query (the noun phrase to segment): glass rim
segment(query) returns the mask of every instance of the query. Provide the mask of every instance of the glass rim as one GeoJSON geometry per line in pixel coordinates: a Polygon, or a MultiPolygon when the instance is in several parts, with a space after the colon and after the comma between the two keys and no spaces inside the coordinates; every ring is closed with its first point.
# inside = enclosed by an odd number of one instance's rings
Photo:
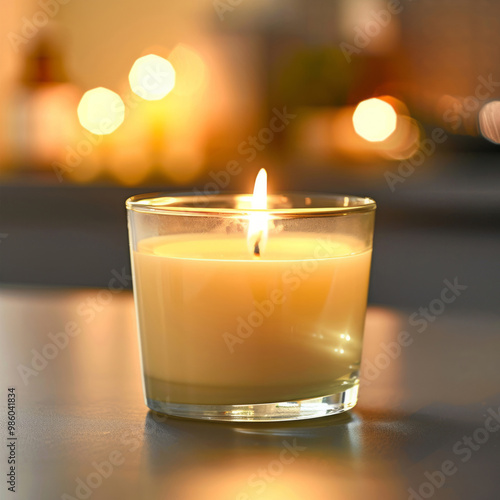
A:
{"type": "Polygon", "coordinates": [[[249,207],[239,207],[213,206],[208,206],[217,201],[238,201],[249,203],[251,199],[252,194],[230,193],[221,193],[208,195],[192,193],[174,193],[155,192],[135,195],[127,199],[125,203],[127,210],[144,213],[172,215],[213,216],[243,216],[253,213],[264,213],[284,217],[294,217],[335,216],[375,211],[376,203],[372,198],[350,195],[294,192],[279,194],[270,194],[266,197],[273,202],[302,198],[307,204],[307,199],[312,205],[312,200],[319,202],[319,206],[306,206],[278,208],[257,209],[249,207]],[[342,201],[342,205],[333,205],[334,201],[342,201]],[[157,200],[156,204],[152,204],[153,200],[157,200]]]}

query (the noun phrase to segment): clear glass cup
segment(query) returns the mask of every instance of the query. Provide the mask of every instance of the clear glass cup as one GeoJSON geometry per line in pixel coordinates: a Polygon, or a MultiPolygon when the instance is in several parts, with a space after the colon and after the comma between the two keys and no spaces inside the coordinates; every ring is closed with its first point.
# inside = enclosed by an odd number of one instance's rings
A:
{"type": "Polygon", "coordinates": [[[162,194],[133,196],[127,202],[133,278],[140,342],[146,404],[152,410],[181,417],[237,421],[270,421],[314,418],[350,410],[357,402],[362,342],[366,309],[376,204],[372,199],[352,196],[269,195],[267,210],[251,210],[249,195],[177,196],[162,194]],[[248,229],[256,221],[265,227],[257,243],[248,229]]]}

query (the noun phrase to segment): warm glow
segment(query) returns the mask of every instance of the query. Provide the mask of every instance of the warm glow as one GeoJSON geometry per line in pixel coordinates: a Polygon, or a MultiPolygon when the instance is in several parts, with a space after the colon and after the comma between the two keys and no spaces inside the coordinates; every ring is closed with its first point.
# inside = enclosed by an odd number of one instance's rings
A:
{"type": "Polygon", "coordinates": [[[159,100],[165,97],[174,88],[176,79],[176,73],[171,63],[158,55],[151,54],[137,59],[133,65],[129,74],[129,81],[132,91],[137,95],[146,100],[159,100]]]}
{"type": "MultiPolygon", "coordinates": [[[[297,437],[297,444],[307,446],[306,450],[292,461],[288,453],[282,455],[285,446],[275,445],[276,427],[272,432],[268,427],[260,431],[249,432],[250,427],[246,428],[244,433],[240,430],[235,438],[242,442],[245,454],[229,447],[200,452],[199,462],[182,464],[172,472],[168,472],[161,480],[161,498],[174,498],[178,500],[198,500],[204,498],[222,500],[232,499],[237,500],[330,500],[334,499],[349,500],[356,498],[405,498],[405,482],[399,479],[391,480],[391,467],[384,461],[375,461],[366,464],[362,475],[350,464],[355,463],[367,442],[374,439],[373,431],[369,434],[356,415],[352,415],[331,424],[346,431],[339,449],[327,445],[315,430],[300,434],[301,441],[297,437]],[[340,451],[350,458],[350,462],[339,460],[340,451]],[[261,451],[248,451],[253,447],[261,451]]],[[[283,443],[295,441],[297,433],[282,425],[278,432],[283,435],[283,443]]],[[[152,435],[146,437],[150,440],[155,439],[152,435]]]]}
{"type": "Polygon", "coordinates": [[[493,101],[484,105],[479,114],[479,126],[482,136],[488,140],[496,144],[500,144],[500,101],[493,101]]]}
{"type": "MultiPolygon", "coordinates": [[[[256,212],[250,214],[247,242],[249,250],[256,256],[260,256],[264,250],[267,241],[268,229],[268,221],[269,217],[267,212],[256,212]]],[[[258,174],[255,183],[251,204],[252,210],[267,210],[267,173],[265,169],[261,169],[258,174]]]]}
{"type": "Polygon", "coordinates": [[[377,144],[380,154],[384,157],[397,160],[401,160],[409,158],[415,154],[420,149],[421,129],[417,121],[408,116],[402,115],[398,115],[397,127],[395,131],[387,140],[377,144]]]}
{"type": "Polygon", "coordinates": [[[169,60],[175,68],[176,78],[176,84],[173,93],[182,96],[190,96],[203,89],[207,82],[207,67],[201,56],[194,50],[188,46],[183,44],[178,44],[169,55],[169,60]]]}
{"type": "Polygon", "coordinates": [[[89,131],[97,135],[105,135],[110,134],[118,128],[124,121],[125,106],[120,96],[111,90],[102,87],[98,87],[86,92],[80,101],[77,112],[79,120],[82,126],[89,131]]]}
{"type": "Polygon", "coordinates": [[[163,153],[162,160],[161,170],[168,178],[172,183],[181,185],[193,182],[200,174],[203,168],[204,162],[204,152],[195,141],[189,145],[189,141],[173,140],[168,149],[163,153]]]}
{"type": "Polygon", "coordinates": [[[357,134],[369,142],[380,142],[386,139],[395,131],[397,123],[397,115],[393,107],[388,103],[380,99],[372,98],[359,103],[352,117],[354,128],[357,134]]]}
{"type": "Polygon", "coordinates": [[[65,83],[66,84],[48,85],[40,86],[31,98],[31,112],[25,118],[31,125],[30,139],[25,152],[31,152],[33,156],[33,167],[51,164],[55,161],[65,162],[68,153],[66,146],[75,142],[79,131],[81,131],[77,118],[74,111],[77,106],[81,96],[77,88],[73,84],[65,83]]]}

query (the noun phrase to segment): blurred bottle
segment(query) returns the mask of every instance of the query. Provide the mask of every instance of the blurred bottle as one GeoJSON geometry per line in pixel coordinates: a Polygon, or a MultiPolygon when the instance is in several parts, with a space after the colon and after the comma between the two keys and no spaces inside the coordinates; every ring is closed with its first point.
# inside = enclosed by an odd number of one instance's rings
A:
{"type": "Polygon", "coordinates": [[[69,83],[63,62],[62,54],[58,47],[46,33],[34,41],[32,48],[26,55],[24,71],[19,84],[14,93],[10,115],[10,123],[11,142],[14,152],[14,163],[17,168],[26,171],[53,171],[54,162],[63,161],[69,147],[75,140],[79,129],[76,111],[81,92],[74,84],[69,83]]]}

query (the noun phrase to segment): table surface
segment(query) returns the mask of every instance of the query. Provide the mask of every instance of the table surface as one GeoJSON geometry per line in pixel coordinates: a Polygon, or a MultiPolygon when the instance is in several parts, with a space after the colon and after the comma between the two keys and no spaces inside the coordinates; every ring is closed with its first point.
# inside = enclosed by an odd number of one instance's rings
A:
{"type": "MultiPolygon", "coordinates": [[[[8,492],[5,481],[0,488],[0,498],[38,499],[91,499],[246,500],[414,499],[427,498],[443,499],[492,500],[500,498],[500,427],[500,410],[499,315],[467,312],[451,306],[429,324],[410,325],[411,312],[371,306],[367,317],[360,402],[353,411],[337,416],[295,423],[253,424],[200,422],[163,417],[148,411],[143,402],[133,299],[129,292],[111,294],[94,289],[72,290],[5,288],[0,291],[0,318],[2,438],[7,444],[7,389],[14,386],[16,394],[16,496],[8,492]],[[395,342],[402,331],[408,332],[411,344],[398,348],[395,342]],[[58,335],[66,330],[74,336],[58,335]]],[[[3,446],[2,477],[7,471],[7,447],[3,446]]]]}

